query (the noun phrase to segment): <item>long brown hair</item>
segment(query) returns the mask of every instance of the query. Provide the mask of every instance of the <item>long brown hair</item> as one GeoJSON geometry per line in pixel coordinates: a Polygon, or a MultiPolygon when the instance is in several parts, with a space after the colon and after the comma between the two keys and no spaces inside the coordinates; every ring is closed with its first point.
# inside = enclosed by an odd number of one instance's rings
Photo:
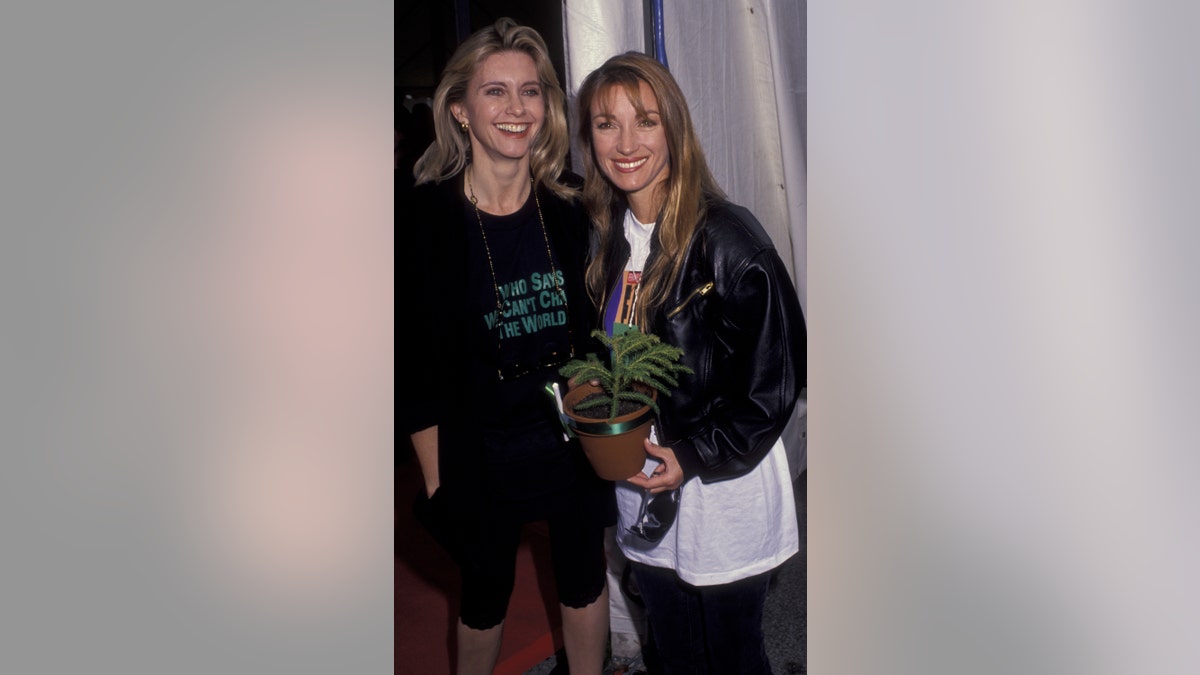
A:
{"type": "Polygon", "coordinates": [[[491,55],[506,51],[523,52],[531,57],[537,69],[546,107],[545,121],[530,149],[530,168],[536,182],[565,198],[574,197],[575,191],[556,182],[564,168],[569,142],[565,110],[565,98],[543,40],[537,31],[505,17],[471,35],[456,50],[443,72],[441,80],[435,91],[432,106],[436,138],[414,166],[414,175],[417,185],[431,181],[438,183],[461,172],[468,163],[470,140],[468,134],[462,131],[451,110],[451,104],[465,101],[467,86],[479,65],[491,55]]]}
{"type": "Polygon", "coordinates": [[[615,251],[614,238],[623,236],[623,213],[614,213],[613,204],[625,198],[608,180],[599,167],[592,146],[592,105],[596,103],[603,108],[611,90],[620,86],[640,115],[646,114],[640,92],[640,83],[646,83],[655,96],[669,151],[669,176],[656,188],[655,199],[660,204],[654,234],[658,250],[642,273],[637,314],[633,319],[638,326],[648,326],[647,319],[665,303],[682,266],[684,253],[709,204],[725,197],[708,167],[683,94],[670,72],[656,60],[635,51],[611,58],[586,78],[578,94],[579,133],[587,155],[583,196],[599,244],[587,270],[586,278],[589,294],[597,304],[603,303],[607,292],[606,267],[623,262],[610,260],[615,251]]]}

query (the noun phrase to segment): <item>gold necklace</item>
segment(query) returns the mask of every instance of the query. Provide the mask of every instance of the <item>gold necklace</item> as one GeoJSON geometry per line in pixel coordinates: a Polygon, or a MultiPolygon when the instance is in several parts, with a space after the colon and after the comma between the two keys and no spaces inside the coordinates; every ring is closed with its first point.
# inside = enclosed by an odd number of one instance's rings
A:
{"type": "MultiPolygon", "coordinates": [[[[469,169],[464,172],[469,194],[469,199],[473,206],[483,242],[495,293],[497,311],[496,328],[499,341],[504,320],[505,310],[511,308],[511,301],[502,299],[498,286],[493,260],[478,204],[478,200],[474,192],[469,169]]],[[[559,274],[554,263],[542,212],[533,177],[529,179],[534,199],[555,289],[563,304],[563,309],[569,318],[569,309],[567,297],[559,282],[559,274]]],[[[574,357],[573,335],[568,317],[567,325],[570,348],[567,359],[574,357]]],[[[550,360],[542,366],[557,365],[563,361],[558,360],[560,354],[553,352],[550,360]]],[[[528,373],[531,369],[524,369],[508,373],[507,377],[512,378],[528,373]]],[[[501,368],[497,371],[501,380],[506,379],[506,373],[501,368]]]]}

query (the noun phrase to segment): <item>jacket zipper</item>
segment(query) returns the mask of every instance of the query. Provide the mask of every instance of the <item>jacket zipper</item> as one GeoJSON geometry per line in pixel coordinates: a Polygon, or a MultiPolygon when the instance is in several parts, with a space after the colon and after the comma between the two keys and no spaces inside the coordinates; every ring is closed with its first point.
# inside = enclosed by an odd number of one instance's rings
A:
{"type": "Polygon", "coordinates": [[[696,296],[706,296],[713,288],[715,283],[710,281],[695,289],[677,306],[666,315],[667,320],[677,316],[696,296]]]}

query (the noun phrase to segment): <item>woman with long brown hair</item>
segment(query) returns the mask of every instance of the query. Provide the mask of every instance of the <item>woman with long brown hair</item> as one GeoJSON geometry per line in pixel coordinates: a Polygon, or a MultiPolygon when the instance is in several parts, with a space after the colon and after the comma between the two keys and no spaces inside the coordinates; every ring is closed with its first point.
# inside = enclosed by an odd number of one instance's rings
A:
{"type": "Polygon", "coordinates": [[[613,57],[585,79],[578,96],[581,138],[587,150],[584,196],[593,227],[592,256],[587,272],[588,290],[609,333],[642,329],[684,350],[683,362],[694,370],[669,397],[661,399],[658,426],[645,446],[650,459],[643,471],[617,483],[618,544],[628,559],[649,620],[651,638],[667,673],[770,673],[763,643],[762,614],[771,571],[798,550],[798,529],[786,454],[779,438],[805,382],[806,332],[799,301],[788,273],[765,231],[749,211],[727,201],[709,171],[682,92],[666,68],[646,55],[630,53],[613,57]]]}

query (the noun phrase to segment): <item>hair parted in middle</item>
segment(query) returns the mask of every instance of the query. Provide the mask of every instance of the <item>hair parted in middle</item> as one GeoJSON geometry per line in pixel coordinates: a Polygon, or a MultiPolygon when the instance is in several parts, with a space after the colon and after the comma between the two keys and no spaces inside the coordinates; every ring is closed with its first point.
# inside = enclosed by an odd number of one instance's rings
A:
{"type": "Polygon", "coordinates": [[[515,51],[527,54],[535,64],[544,96],[546,113],[544,122],[530,148],[530,165],[534,181],[565,198],[577,196],[575,191],[556,182],[564,168],[569,142],[565,109],[565,99],[544,41],[536,30],[505,17],[469,36],[456,50],[444,70],[434,95],[432,106],[436,138],[414,166],[415,183],[439,182],[457,175],[467,166],[471,141],[451,112],[451,104],[465,102],[468,85],[480,64],[491,55],[502,52],[515,51]]]}
{"type": "Polygon", "coordinates": [[[655,231],[656,254],[652,254],[641,278],[638,307],[634,322],[648,331],[651,327],[647,321],[666,301],[683,262],[684,253],[709,204],[724,199],[724,194],[711,174],[695,131],[686,100],[670,72],[655,59],[636,52],[629,52],[611,58],[585,78],[577,95],[579,134],[586,152],[583,200],[594,228],[595,254],[587,269],[586,280],[589,293],[596,304],[604,304],[608,292],[605,271],[616,251],[615,238],[623,236],[623,212],[614,212],[613,203],[628,204],[625,196],[610,183],[598,165],[592,142],[592,105],[607,111],[613,91],[620,87],[641,117],[647,115],[640,91],[640,84],[645,83],[655,95],[669,153],[669,175],[656,189],[657,217],[655,231]]]}

